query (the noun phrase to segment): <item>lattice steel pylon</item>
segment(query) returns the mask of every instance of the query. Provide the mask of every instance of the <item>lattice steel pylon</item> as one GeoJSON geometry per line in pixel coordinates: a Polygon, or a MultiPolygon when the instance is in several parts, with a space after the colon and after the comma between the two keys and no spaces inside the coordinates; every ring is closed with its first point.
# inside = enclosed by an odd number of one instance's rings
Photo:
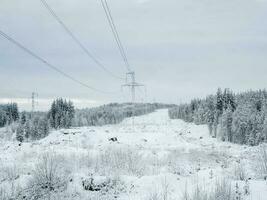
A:
{"type": "Polygon", "coordinates": [[[125,87],[129,87],[131,90],[132,103],[135,103],[136,99],[135,100],[136,96],[136,91],[134,90],[138,87],[145,87],[145,85],[143,84],[137,83],[135,79],[135,72],[133,71],[129,71],[131,72],[127,72],[126,75],[126,84],[124,84],[123,83],[122,88],[125,87]],[[129,80],[130,78],[130,82],[129,80]]]}

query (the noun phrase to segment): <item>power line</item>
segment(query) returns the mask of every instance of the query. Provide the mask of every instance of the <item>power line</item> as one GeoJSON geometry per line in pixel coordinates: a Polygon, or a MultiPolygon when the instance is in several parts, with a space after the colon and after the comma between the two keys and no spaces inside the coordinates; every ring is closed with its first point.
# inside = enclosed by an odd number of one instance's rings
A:
{"type": "Polygon", "coordinates": [[[116,93],[114,92],[108,92],[100,90],[88,85],[87,84],[82,82],[68,74],[61,70],[57,67],[56,66],[51,64],[43,58],[39,56],[35,53],[29,49],[27,48],[17,41],[9,36],[7,34],[0,30],[0,35],[15,45],[19,48],[21,49],[30,55],[43,63],[55,71],[59,73],[69,79],[81,85],[82,86],[94,91],[102,93],[110,94],[111,93],[116,93]]]}
{"type": "Polygon", "coordinates": [[[125,63],[126,67],[128,71],[131,71],[129,63],[127,58],[126,53],[121,41],[115,24],[112,16],[111,11],[106,0],[101,0],[101,3],[103,8],[105,12],[105,14],[111,29],[116,43],[118,47],[120,53],[125,63]]]}
{"type": "Polygon", "coordinates": [[[111,12],[106,1],[101,0],[101,3],[103,8],[105,12],[105,14],[111,29],[115,40],[118,47],[121,55],[126,64],[127,68],[129,65],[129,64],[123,47],[120,39],[118,33],[117,29],[114,22],[113,18],[111,14],[111,12]]]}
{"type": "Polygon", "coordinates": [[[135,72],[130,69],[130,66],[126,55],[125,50],[120,39],[117,29],[112,16],[111,11],[108,4],[106,0],[101,0],[101,3],[103,8],[110,27],[112,31],[114,37],[118,47],[121,55],[124,61],[128,71],[127,70],[126,77],[126,84],[122,85],[122,87],[128,87],[131,89],[132,103],[134,103],[135,102],[136,88],[141,87],[145,87],[144,85],[136,82],[135,77],[135,72]],[[130,76],[131,81],[129,82],[128,83],[128,79],[130,76]]]}
{"type": "Polygon", "coordinates": [[[40,0],[42,4],[49,12],[55,19],[63,28],[67,33],[76,43],[85,53],[89,58],[90,58],[101,68],[113,77],[118,79],[122,80],[124,79],[114,74],[109,70],[97,59],[96,59],[82,43],[72,32],[63,21],[55,12],[48,4],[46,1],[47,0],[40,0]]]}
{"type": "Polygon", "coordinates": [[[125,50],[120,39],[117,29],[112,16],[111,11],[108,5],[106,0],[101,0],[102,6],[104,10],[109,24],[111,29],[116,42],[120,53],[125,63],[126,67],[128,71],[131,71],[129,63],[126,55],[125,50]]]}

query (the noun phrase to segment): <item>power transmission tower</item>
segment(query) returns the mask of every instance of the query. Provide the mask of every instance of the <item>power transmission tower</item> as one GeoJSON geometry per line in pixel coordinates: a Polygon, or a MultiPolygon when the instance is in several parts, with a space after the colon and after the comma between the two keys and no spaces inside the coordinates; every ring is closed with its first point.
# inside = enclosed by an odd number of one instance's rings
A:
{"type": "Polygon", "coordinates": [[[37,101],[36,100],[36,96],[37,98],[38,94],[34,92],[32,92],[31,100],[32,102],[31,101],[32,105],[32,109],[31,112],[32,116],[35,110],[35,106],[37,101]]]}
{"type": "Polygon", "coordinates": [[[132,103],[135,103],[136,91],[135,91],[137,87],[145,87],[145,85],[143,84],[137,83],[135,79],[135,72],[133,71],[129,71],[131,72],[127,72],[126,75],[126,84],[124,84],[123,83],[122,88],[125,87],[129,87],[131,90],[132,103]],[[130,82],[129,80],[130,78],[130,82]]]}
{"type": "MultiPolygon", "coordinates": [[[[141,84],[136,82],[135,77],[135,73],[134,71],[130,71],[126,73],[126,84],[122,85],[122,89],[123,87],[127,87],[131,89],[132,104],[134,104],[136,99],[135,98],[136,92],[136,88],[141,87],[145,87],[145,85],[141,84]],[[130,78],[130,82],[129,80],[130,78]]],[[[132,112],[133,112],[132,120],[133,132],[135,128],[134,117],[135,119],[134,114],[134,105],[132,105],[132,110],[133,108],[132,112]]]]}

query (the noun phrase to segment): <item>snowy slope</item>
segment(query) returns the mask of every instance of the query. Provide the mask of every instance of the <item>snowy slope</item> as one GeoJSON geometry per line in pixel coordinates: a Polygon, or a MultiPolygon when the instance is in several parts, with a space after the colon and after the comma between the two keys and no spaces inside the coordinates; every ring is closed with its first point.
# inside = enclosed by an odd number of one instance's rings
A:
{"type": "MultiPolygon", "coordinates": [[[[108,125],[101,127],[84,127],[66,130],[54,131],[47,137],[39,141],[28,143],[23,143],[20,147],[18,142],[1,140],[0,152],[1,166],[3,170],[8,166],[16,167],[19,175],[15,182],[22,187],[27,185],[27,180],[31,178],[31,172],[34,168],[39,156],[46,152],[53,152],[64,157],[67,161],[65,165],[70,167],[70,175],[74,181],[69,183],[67,199],[85,199],[97,194],[84,190],[81,183],[83,179],[90,176],[99,177],[119,177],[122,183],[122,189],[112,193],[112,199],[115,195],[117,199],[130,199],[134,200],[151,199],[154,193],[168,194],[168,199],[181,199],[186,189],[190,192],[197,184],[204,185],[208,188],[213,186],[215,181],[223,177],[230,177],[234,186],[237,181],[242,186],[244,181],[236,180],[236,170],[241,162],[246,171],[247,178],[251,178],[250,183],[250,196],[244,196],[244,199],[261,200],[267,199],[267,186],[265,182],[257,178],[257,174],[254,169],[255,157],[258,149],[219,141],[210,137],[206,126],[187,123],[181,120],[169,120],[168,111],[164,109],[147,115],[126,119],[118,125],[108,125]],[[117,141],[110,141],[110,138],[117,139],[117,141]],[[79,195],[73,197],[74,193],[79,195]]],[[[3,177],[0,185],[5,186],[12,183],[3,177]]]]}

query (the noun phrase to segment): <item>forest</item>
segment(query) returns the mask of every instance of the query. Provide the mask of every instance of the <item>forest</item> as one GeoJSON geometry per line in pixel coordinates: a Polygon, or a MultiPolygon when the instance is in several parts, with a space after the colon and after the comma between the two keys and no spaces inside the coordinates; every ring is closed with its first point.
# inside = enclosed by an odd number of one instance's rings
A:
{"type": "Polygon", "coordinates": [[[219,88],[216,94],[210,95],[203,99],[194,99],[189,103],[170,108],[169,113],[170,118],[175,119],[182,119],[188,122],[192,122],[196,124],[207,124],[211,135],[226,141],[254,146],[267,141],[267,91],[263,90],[249,91],[236,94],[228,88],[223,90],[219,88]]]}

